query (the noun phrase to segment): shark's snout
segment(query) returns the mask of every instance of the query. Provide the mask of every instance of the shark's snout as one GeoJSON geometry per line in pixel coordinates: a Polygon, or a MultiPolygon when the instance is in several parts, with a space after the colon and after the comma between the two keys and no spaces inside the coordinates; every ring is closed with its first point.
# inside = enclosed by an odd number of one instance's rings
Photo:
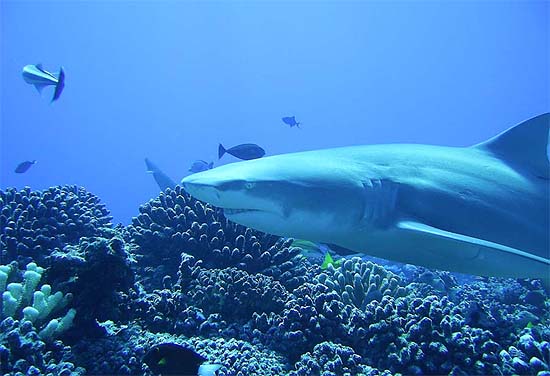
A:
{"type": "Polygon", "coordinates": [[[199,200],[204,201],[210,203],[215,206],[219,206],[220,195],[215,183],[203,178],[199,177],[200,173],[194,174],[187,177],[182,180],[181,184],[186,191],[192,196],[199,200]]]}

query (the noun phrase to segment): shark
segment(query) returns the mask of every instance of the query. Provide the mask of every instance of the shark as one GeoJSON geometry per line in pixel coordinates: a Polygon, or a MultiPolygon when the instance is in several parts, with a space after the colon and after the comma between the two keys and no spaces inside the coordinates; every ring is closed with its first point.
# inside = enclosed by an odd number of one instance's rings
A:
{"type": "Polygon", "coordinates": [[[36,89],[40,94],[45,86],[53,86],[55,87],[51,102],[56,101],[60,96],[64,88],[65,82],[65,74],[62,66],[60,68],[57,76],[45,70],[41,64],[31,65],[33,64],[24,66],[22,72],[22,76],[25,82],[35,86],[36,89]]]}
{"type": "Polygon", "coordinates": [[[279,236],[298,238],[337,246],[384,259],[449,271],[482,276],[550,279],[549,208],[550,166],[547,153],[550,124],[550,113],[544,113],[521,123],[484,142],[468,147],[456,147],[415,144],[389,144],[356,146],[283,154],[225,165],[185,177],[181,182],[185,190],[195,198],[221,208],[228,219],[239,224],[279,236]]]}
{"type": "Polygon", "coordinates": [[[174,189],[178,184],[173,180],[165,173],[154,163],[148,158],[145,158],[145,162],[147,170],[147,173],[151,174],[162,192],[168,188],[174,189]]]}

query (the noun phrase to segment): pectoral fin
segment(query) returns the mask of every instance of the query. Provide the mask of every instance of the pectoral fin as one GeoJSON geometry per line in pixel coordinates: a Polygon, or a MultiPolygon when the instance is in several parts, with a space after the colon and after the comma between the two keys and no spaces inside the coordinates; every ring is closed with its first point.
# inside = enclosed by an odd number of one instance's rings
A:
{"type": "Polygon", "coordinates": [[[411,243],[423,248],[421,252],[432,255],[434,259],[434,265],[450,265],[449,270],[458,270],[463,269],[467,273],[496,276],[503,275],[512,276],[516,274],[520,277],[526,275],[524,270],[529,270],[531,275],[541,278],[547,277],[550,270],[550,260],[528,252],[493,242],[436,228],[422,223],[411,221],[402,221],[397,224],[398,231],[412,242],[411,243]],[[491,263],[491,270],[500,269],[501,273],[489,273],[485,271],[484,265],[491,263]]]}

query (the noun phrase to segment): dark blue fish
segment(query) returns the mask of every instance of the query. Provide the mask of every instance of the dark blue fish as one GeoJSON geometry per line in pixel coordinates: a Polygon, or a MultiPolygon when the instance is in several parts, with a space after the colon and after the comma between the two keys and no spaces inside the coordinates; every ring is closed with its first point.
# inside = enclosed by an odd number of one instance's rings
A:
{"type": "Polygon", "coordinates": [[[37,162],[38,161],[35,160],[31,161],[26,161],[21,163],[16,167],[15,172],[16,173],[25,173],[31,166],[37,162]]]}
{"type": "Polygon", "coordinates": [[[295,126],[299,128],[299,126],[301,123],[296,121],[295,116],[290,116],[292,117],[283,117],[282,120],[285,124],[290,125],[291,129],[294,125],[295,126]]]}
{"type": "Polygon", "coordinates": [[[144,356],[143,361],[155,375],[161,375],[197,376],[214,376],[216,371],[223,365],[205,363],[207,359],[189,348],[173,343],[163,343],[152,347],[144,356]]]}
{"type": "Polygon", "coordinates": [[[248,160],[260,158],[265,155],[265,150],[256,144],[252,144],[248,143],[249,144],[242,144],[232,147],[228,149],[225,149],[222,144],[219,144],[218,153],[220,159],[225,153],[230,154],[237,158],[244,160],[248,160]]]}
{"type": "Polygon", "coordinates": [[[29,84],[33,84],[40,94],[44,87],[52,85],[55,86],[54,94],[51,101],[56,101],[60,96],[63,90],[64,86],[65,76],[63,68],[61,67],[57,76],[47,71],[43,68],[41,64],[34,65],[28,65],[23,68],[22,75],[24,80],[29,84]]]}
{"type": "Polygon", "coordinates": [[[213,162],[209,163],[203,160],[195,160],[189,169],[189,171],[195,173],[205,171],[213,168],[213,162]]]}

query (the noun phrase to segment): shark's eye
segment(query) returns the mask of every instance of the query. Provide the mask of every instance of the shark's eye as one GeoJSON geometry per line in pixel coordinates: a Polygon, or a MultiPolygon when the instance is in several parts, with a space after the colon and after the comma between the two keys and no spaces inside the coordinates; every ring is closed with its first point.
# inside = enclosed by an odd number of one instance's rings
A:
{"type": "Polygon", "coordinates": [[[245,188],[248,189],[252,189],[255,185],[256,184],[252,182],[249,182],[245,183],[245,188]]]}

